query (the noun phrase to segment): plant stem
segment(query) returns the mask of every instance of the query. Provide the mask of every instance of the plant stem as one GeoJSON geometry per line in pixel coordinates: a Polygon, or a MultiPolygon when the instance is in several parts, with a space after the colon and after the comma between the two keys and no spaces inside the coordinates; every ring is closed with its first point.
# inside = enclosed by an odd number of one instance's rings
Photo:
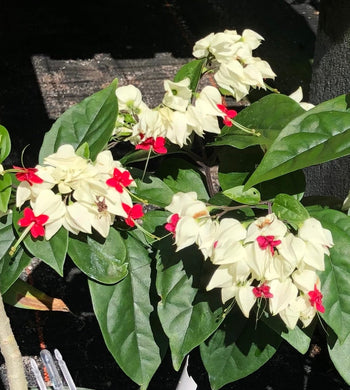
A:
{"type": "Polygon", "coordinates": [[[9,319],[7,316],[4,306],[1,293],[0,294],[0,350],[5,360],[6,367],[7,371],[7,376],[9,384],[10,390],[27,390],[28,387],[26,379],[25,374],[22,358],[18,345],[13,334],[9,319]]]}

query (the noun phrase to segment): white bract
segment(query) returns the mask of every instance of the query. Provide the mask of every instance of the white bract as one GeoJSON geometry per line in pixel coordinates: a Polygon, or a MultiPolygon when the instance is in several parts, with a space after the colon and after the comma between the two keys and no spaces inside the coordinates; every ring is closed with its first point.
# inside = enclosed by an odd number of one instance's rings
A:
{"type": "Polygon", "coordinates": [[[258,57],[254,57],[252,52],[261,44],[263,37],[252,30],[246,28],[240,36],[235,30],[227,30],[215,34],[212,33],[195,43],[193,50],[193,57],[200,58],[208,57],[208,61],[211,67],[214,71],[214,77],[219,86],[234,97],[238,101],[247,95],[251,88],[261,88],[266,89],[265,78],[273,79],[277,76],[272,70],[269,64],[258,57]]]}
{"type": "Polygon", "coordinates": [[[31,185],[26,181],[22,181],[18,186],[16,202],[20,208],[28,199],[35,215],[45,214],[49,217],[45,225],[45,238],[50,239],[62,226],[75,235],[81,232],[91,234],[93,228],[104,237],[108,235],[110,227],[113,223],[116,215],[125,219],[128,215],[123,208],[122,203],[132,207],[132,200],[125,188],[136,185],[129,173],[121,166],[120,162],[114,160],[110,151],[104,151],[99,153],[94,163],[76,154],[72,145],[63,145],[58,148],[57,152],[45,157],[43,166],[36,166],[38,176],[42,179],[42,183],[35,183],[31,185]]]}
{"type": "Polygon", "coordinates": [[[232,299],[236,301],[244,316],[249,317],[251,311],[257,301],[267,300],[267,305],[257,305],[257,310],[268,307],[271,315],[280,315],[287,327],[294,328],[300,319],[303,326],[307,326],[319,310],[324,311],[320,289],[320,281],[315,271],[323,269],[324,255],[329,253],[329,248],[334,245],[329,230],[323,228],[320,222],[313,218],[306,219],[297,232],[293,234],[285,223],[272,213],[251,221],[246,228],[241,222],[233,218],[224,218],[220,220],[210,215],[208,208],[203,201],[198,200],[195,192],[185,193],[181,192],[174,195],[171,204],[165,208],[173,214],[169,216],[167,229],[173,233],[177,251],[195,243],[202,252],[204,259],[209,259],[216,267],[207,286],[207,290],[220,289],[223,304],[232,299]]]}

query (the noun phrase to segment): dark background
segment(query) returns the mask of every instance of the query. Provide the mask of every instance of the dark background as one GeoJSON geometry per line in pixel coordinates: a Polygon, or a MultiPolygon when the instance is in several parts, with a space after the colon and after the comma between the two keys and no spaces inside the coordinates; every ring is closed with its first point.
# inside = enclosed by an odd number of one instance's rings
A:
{"type": "MultiPolygon", "coordinates": [[[[34,1],[21,4],[3,1],[0,29],[0,48],[1,52],[0,71],[0,123],[9,130],[13,145],[12,162],[18,163],[23,147],[30,144],[25,156],[26,164],[35,164],[42,137],[54,121],[47,111],[37,79],[38,75],[33,63],[33,56],[42,55],[51,59],[79,61],[89,59],[100,53],[109,53],[113,60],[154,58],[157,53],[169,52],[176,58],[190,58],[194,42],[209,33],[235,28],[239,33],[245,28],[252,28],[266,39],[256,54],[267,60],[278,76],[275,84],[282,93],[288,94],[294,91],[299,85],[303,86],[307,101],[317,22],[318,1],[250,0],[221,0],[129,1],[101,1],[90,4],[77,2],[66,3],[62,2],[53,3],[34,1]]],[[[93,313],[88,291],[86,277],[67,259],[64,277],[60,277],[44,264],[40,264],[31,274],[31,282],[49,295],[63,299],[70,309],[71,313],[47,312],[37,313],[6,306],[21,351],[24,356],[38,355],[40,351],[39,335],[41,328],[46,346],[52,352],[55,347],[60,350],[77,385],[98,390],[138,388],[118,367],[106,348],[93,313]]],[[[321,346],[321,353],[313,358],[308,355],[302,356],[286,345],[263,367],[255,373],[235,383],[228,385],[223,389],[277,390],[314,389],[350,389],[339,377],[329,359],[326,348],[316,336],[313,342],[321,346]]],[[[174,390],[180,375],[173,371],[170,359],[168,355],[149,386],[150,390],[165,389],[174,390]]],[[[195,352],[190,369],[201,390],[209,389],[207,376],[195,352]]],[[[106,71],[106,81],[117,76],[106,71]]],[[[80,94],[84,96],[85,83],[81,83],[80,94]]]]}

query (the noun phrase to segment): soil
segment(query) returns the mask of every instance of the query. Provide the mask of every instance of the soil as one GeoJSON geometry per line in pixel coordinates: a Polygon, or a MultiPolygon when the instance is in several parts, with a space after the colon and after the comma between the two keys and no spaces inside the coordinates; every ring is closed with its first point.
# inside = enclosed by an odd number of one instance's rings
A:
{"type": "MultiPolygon", "coordinates": [[[[301,84],[307,97],[317,20],[318,1],[241,0],[232,5],[232,0],[167,0],[131,1],[83,3],[74,10],[60,3],[38,5],[33,8],[28,3],[18,8],[13,2],[3,5],[0,32],[0,48],[2,55],[0,70],[2,77],[0,89],[0,123],[10,131],[13,144],[12,162],[18,163],[23,147],[30,143],[30,153],[25,155],[26,164],[34,163],[43,136],[55,119],[53,114],[61,111],[67,95],[78,101],[101,87],[96,84],[96,69],[110,81],[116,76],[103,60],[108,57],[109,61],[154,59],[158,53],[170,53],[176,59],[190,58],[192,43],[212,31],[221,31],[226,28],[241,31],[245,28],[251,28],[266,38],[258,55],[269,61],[278,76],[278,86],[282,93],[290,94],[301,84]],[[70,78],[90,62],[91,69],[78,78],[73,91],[67,86],[59,101],[54,99],[51,115],[47,101],[50,90],[44,93],[39,81],[51,77],[49,85],[61,89],[60,74],[53,78],[34,66],[36,56],[54,61],[63,61],[70,70],[70,78]]],[[[99,390],[118,389],[132,390],[139,388],[118,367],[105,345],[93,312],[85,276],[67,259],[63,279],[42,262],[32,272],[31,283],[49,295],[63,300],[70,309],[70,313],[56,312],[37,312],[5,306],[23,356],[39,356],[41,340],[52,353],[56,347],[60,350],[77,386],[99,390]]],[[[304,357],[284,343],[270,361],[255,373],[223,388],[224,390],[239,389],[262,390],[310,390],[322,388],[341,390],[350,389],[338,375],[328,356],[327,348],[316,335],[312,343],[320,348],[319,354],[308,353],[304,357]]],[[[150,390],[175,389],[180,375],[172,369],[170,356],[168,354],[149,386],[150,390]]],[[[207,375],[195,350],[188,368],[202,390],[209,390],[207,375]]],[[[97,80],[101,84],[103,77],[97,80]]]]}

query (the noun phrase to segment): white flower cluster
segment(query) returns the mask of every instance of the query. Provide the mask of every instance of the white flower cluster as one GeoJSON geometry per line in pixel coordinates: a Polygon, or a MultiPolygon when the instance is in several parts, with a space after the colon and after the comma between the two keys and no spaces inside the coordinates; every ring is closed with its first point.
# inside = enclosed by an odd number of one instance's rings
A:
{"type": "Polygon", "coordinates": [[[127,140],[136,145],[136,149],[148,150],[151,146],[156,153],[166,153],[165,144],[165,139],[181,147],[187,143],[190,135],[194,132],[203,138],[204,131],[212,133],[219,134],[220,130],[217,117],[227,118],[227,109],[223,111],[218,107],[222,107],[222,97],[218,89],[212,86],[206,86],[199,94],[193,106],[191,102],[192,94],[189,77],[179,82],[164,81],[165,94],[161,105],[155,108],[149,108],[142,99],[141,91],[133,85],[122,86],[116,89],[119,107],[119,114],[114,132],[116,136],[127,136],[127,140]]]}
{"type": "Polygon", "coordinates": [[[248,94],[251,87],[267,89],[264,80],[266,78],[274,79],[276,75],[267,62],[258,57],[254,57],[252,53],[261,43],[264,37],[249,29],[245,29],[241,36],[234,30],[227,30],[217,33],[211,33],[202,39],[196,42],[193,49],[193,57],[200,58],[208,57],[208,62],[211,68],[216,69],[214,77],[219,86],[228,92],[238,101],[248,94]]]}
{"type": "Polygon", "coordinates": [[[43,215],[49,218],[44,224],[45,230],[45,238],[49,239],[63,226],[69,231],[75,234],[80,232],[91,233],[93,228],[104,237],[108,236],[109,229],[116,216],[124,217],[127,223],[133,206],[131,198],[125,187],[136,185],[129,172],[123,168],[119,162],[114,160],[110,151],[102,151],[93,162],[76,154],[72,145],[63,145],[58,148],[57,152],[44,159],[44,165],[38,165],[34,168],[24,168],[14,167],[18,169],[16,176],[20,182],[16,194],[16,206],[21,207],[26,201],[30,202],[31,209],[30,213],[32,220],[22,222],[26,226],[31,223],[37,223],[36,217],[43,215]]]}
{"type": "Polygon", "coordinates": [[[217,267],[206,289],[220,288],[223,303],[234,297],[243,314],[247,317],[255,303],[266,299],[271,314],[280,316],[288,328],[293,329],[300,318],[304,326],[309,325],[317,311],[324,312],[319,279],[316,272],[324,270],[324,255],[329,253],[329,248],[333,246],[331,232],[323,228],[319,221],[313,218],[306,219],[296,234],[291,233],[287,226],[273,214],[258,218],[246,227],[234,218],[213,219],[210,215],[208,207],[202,201],[198,200],[196,192],[180,193],[174,195],[171,204],[165,208],[172,213],[165,228],[173,233],[177,251],[196,243],[206,259],[209,258],[217,267]]]}

